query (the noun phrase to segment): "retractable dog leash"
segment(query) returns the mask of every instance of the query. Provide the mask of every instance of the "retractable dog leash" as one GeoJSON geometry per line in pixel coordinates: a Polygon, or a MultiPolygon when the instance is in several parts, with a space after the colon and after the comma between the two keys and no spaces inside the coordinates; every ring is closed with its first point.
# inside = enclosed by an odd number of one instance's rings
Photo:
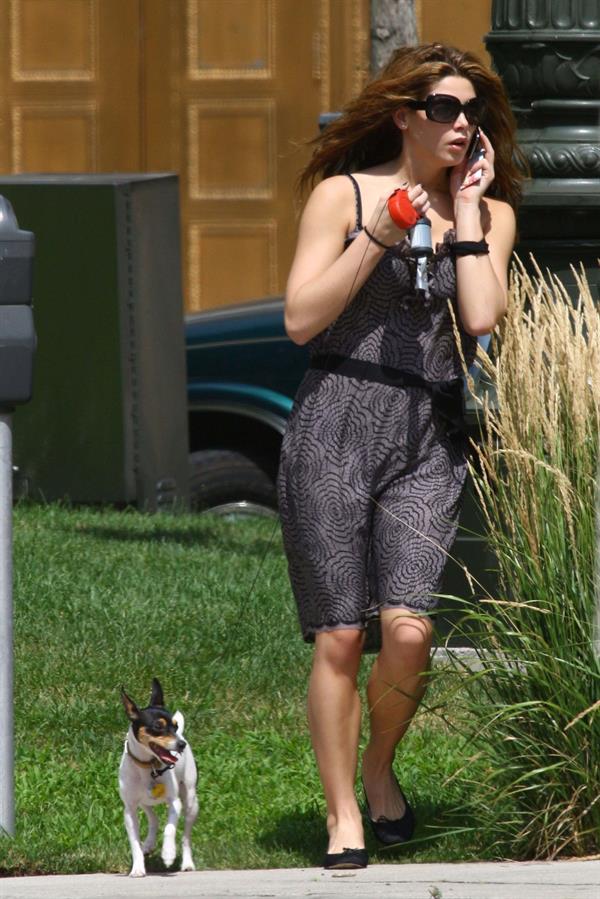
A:
{"type": "Polygon", "coordinates": [[[400,188],[394,191],[387,201],[387,206],[390,216],[398,228],[408,231],[410,237],[411,255],[417,259],[415,289],[426,298],[429,298],[428,278],[427,274],[428,262],[433,252],[431,233],[431,221],[425,216],[420,216],[411,204],[406,189],[400,188]]]}
{"type": "Polygon", "coordinates": [[[425,215],[418,219],[411,232],[411,253],[416,259],[416,272],[415,287],[416,291],[428,299],[429,295],[428,268],[429,259],[433,254],[431,231],[431,222],[425,215]]]}
{"type": "Polygon", "coordinates": [[[387,206],[390,216],[398,228],[402,230],[409,230],[415,225],[419,218],[419,215],[412,205],[408,196],[408,191],[404,188],[397,188],[390,196],[387,201],[387,206]]]}

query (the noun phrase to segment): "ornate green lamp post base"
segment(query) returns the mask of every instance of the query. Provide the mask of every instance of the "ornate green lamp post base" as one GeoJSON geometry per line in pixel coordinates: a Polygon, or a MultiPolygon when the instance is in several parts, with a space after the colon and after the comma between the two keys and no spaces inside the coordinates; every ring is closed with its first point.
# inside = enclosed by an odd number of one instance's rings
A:
{"type": "Polygon", "coordinates": [[[569,265],[584,263],[594,294],[599,297],[600,272],[597,262],[600,252],[600,0],[492,0],[492,31],[486,37],[487,47],[509,93],[519,125],[519,142],[529,161],[533,178],[527,186],[519,221],[520,239],[517,251],[524,261],[532,251],[542,266],[550,268],[567,283],[573,283],[569,265]]]}

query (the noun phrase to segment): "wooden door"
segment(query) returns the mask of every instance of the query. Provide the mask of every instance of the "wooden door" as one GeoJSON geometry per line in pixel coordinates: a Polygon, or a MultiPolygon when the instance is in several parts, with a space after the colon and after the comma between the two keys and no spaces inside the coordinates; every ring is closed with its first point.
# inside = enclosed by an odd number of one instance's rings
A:
{"type": "Polygon", "coordinates": [[[5,172],[86,172],[138,170],[141,164],[140,143],[141,98],[139,88],[140,35],[139,4],[130,0],[0,0],[0,168],[5,172]]]}
{"type": "Polygon", "coordinates": [[[279,292],[283,288],[295,241],[294,180],[307,156],[306,141],[316,133],[319,113],[339,108],[363,83],[368,63],[369,0],[0,0],[0,167],[5,173],[46,172],[175,171],[180,175],[181,191],[183,268],[187,309],[196,310],[279,292]]]}
{"type": "Polygon", "coordinates": [[[362,0],[147,0],[145,7],[146,161],[148,169],[175,169],[180,173],[182,191],[184,276],[189,310],[197,310],[275,293],[283,289],[295,242],[294,181],[308,153],[304,142],[316,133],[319,113],[337,107],[363,84],[368,57],[368,1],[362,0]]]}

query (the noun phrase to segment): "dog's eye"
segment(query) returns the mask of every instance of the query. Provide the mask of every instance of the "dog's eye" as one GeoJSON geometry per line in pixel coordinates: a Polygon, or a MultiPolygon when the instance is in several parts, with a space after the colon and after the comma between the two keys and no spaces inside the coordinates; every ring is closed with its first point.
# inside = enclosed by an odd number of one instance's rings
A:
{"type": "Polygon", "coordinates": [[[176,730],[178,729],[178,722],[174,719],[172,719],[172,725],[175,731],[176,730]]]}

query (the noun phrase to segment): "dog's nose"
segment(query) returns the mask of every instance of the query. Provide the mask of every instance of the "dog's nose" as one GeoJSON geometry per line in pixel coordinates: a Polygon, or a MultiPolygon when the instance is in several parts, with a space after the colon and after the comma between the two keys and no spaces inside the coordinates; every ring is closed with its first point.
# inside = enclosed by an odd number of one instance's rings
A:
{"type": "Polygon", "coordinates": [[[186,742],[182,740],[178,740],[177,743],[177,752],[181,753],[185,750],[186,746],[186,742]]]}

